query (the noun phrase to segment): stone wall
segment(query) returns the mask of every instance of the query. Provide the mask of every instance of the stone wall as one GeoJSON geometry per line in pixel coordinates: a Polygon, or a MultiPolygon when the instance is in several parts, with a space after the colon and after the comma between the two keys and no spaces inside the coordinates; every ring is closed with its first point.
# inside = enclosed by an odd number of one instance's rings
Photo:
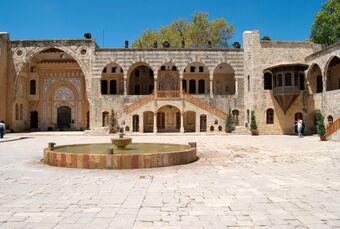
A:
{"type": "Polygon", "coordinates": [[[8,82],[7,78],[8,78],[7,70],[8,72],[8,60],[9,52],[8,54],[9,46],[8,48],[9,34],[7,33],[0,33],[0,83],[1,81],[0,88],[1,93],[0,100],[0,120],[5,120],[6,124],[8,116],[7,111],[7,98],[8,82]]]}
{"type": "Polygon", "coordinates": [[[137,99],[136,96],[126,95],[128,96],[106,95],[101,95],[100,86],[100,81],[104,67],[111,63],[116,63],[121,67],[124,73],[124,78],[126,82],[132,70],[140,64],[148,65],[153,70],[155,79],[157,74],[163,64],[167,63],[171,63],[176,66],[182,79],[184,69],[191,63],[200,63],[207,68],[210,80],[213,80],[214,71],[219,64],[224,63],[230,64],[235,72],[236,85],[236,91],[235,95],[226,96],[206,95],[196,95],[204,101],[216,106],[218,108],[227,112],[230,106],[240,111],[240,117],[244,112],[243,103],[244,99],[243,84],[243,49],[153,49],[96,49],[92,69],[91,93],[92,93],[90,104],[97,104],[91,107],[90,114],[96,114],[90,117],[91,127],[98,128],[102,126],[102,118],[100,114],[105,110],[108,111],[113,108],[115,111],[119,110],[125,105],[127,105],[137,99]]]}
{"type": "Polygon", "coordinates": [[[296,99],[285,114],[272,95],[271,90],[264,90],[263,71],[266,68],[282,62],[292,62],[305,63],[305,57],[321,49],[321,46],[308,42],[289,42],[267,41],[260,41],[258,31],[248,31],[243,33],[244,45],[245,87],[245,109],[255,110],[256,118],[260,133],[277,133],[294,134],[294,115],[296,112],[300,112],[304,115],[304,120],[307,124],[312,123],[310,112],[315,109],[308,101],[306,98],[306,91],[302,92],[296,99]],[[270,108],[274,109],[274,124],[266,124],[266,110],[270,108]],[[248,84],[248,75],[249,77],[249,87],[248,84]]]}

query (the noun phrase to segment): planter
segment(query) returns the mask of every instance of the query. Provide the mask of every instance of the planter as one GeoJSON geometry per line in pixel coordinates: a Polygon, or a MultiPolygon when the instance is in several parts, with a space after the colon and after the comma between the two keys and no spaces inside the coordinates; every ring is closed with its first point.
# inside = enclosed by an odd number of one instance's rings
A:
{"type": "Polygon", "coordinates": [[[321,135],[320,137],[320,141],[326,141],[326,139],[327,141],[326,136],[321,135]]]}
{"type": "Polygon", "coordinates": [[[251,133],[252,136],[254,136],[258,135],[258,132],[256,130],[252,130],[251,133]]]}
{"type": "Polygon", "coordinates": [[[116,133],[116,130],[111,128],[109,130],[109,134],[113,134],[116,133]]]}
{"type": "Polygon", "coordinates": [[[225,128],[225,133],[231,133],[231,129],[225,128]]]}

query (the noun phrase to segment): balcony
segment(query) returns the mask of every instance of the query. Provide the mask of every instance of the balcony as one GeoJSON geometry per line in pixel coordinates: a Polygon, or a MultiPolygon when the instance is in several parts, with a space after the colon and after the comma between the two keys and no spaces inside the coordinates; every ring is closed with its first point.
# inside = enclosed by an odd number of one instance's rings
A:
{"type": "Polygon", "coordinates": [[[285,96],[298,95],[300,94],[300,90],[299,86],[284,86],[280,87],[274,87],[273,90],[273,95],[276,96],[285,96]]]}

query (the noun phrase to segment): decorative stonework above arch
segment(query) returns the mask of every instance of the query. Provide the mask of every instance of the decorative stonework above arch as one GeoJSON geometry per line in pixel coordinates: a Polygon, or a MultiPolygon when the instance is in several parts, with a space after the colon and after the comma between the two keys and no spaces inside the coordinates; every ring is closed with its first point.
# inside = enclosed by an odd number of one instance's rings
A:
{"type": "Polygon", "coordinates": [[[61,86],[63,87],[58,88],[55,93],[54,96],[54,101],[63,101],[72,100],[74,99],[74,95],[72,91],[73,90],[71,90],[67,87],[65,86],[61,86]]]}

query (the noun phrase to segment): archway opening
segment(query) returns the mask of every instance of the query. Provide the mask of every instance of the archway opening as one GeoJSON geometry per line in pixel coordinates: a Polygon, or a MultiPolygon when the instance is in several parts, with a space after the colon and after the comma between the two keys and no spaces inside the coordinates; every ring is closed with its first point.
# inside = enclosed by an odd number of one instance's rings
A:
{"type": "Polygon", "coordinates": [[[198,62],[195,62],[188,64],[184,70],[183,75],[182,86],[182,90],[190,94],[209,94],[210,83],[209,82],[209,71],[207,67],[202,63],[198,62]]]}
{"type": "Polygon", "coordinates": [[[178,91],[180,86],[179,76],[179,72],[176,65],[170,62],[169,62],[162,64],[158,72],[157,79],[157,90],[160,91],[178,91]]]}
{"type": "Polygon", "coordinates": [[[321,93],[323,89],[322,75],[320,67],[316,64],[313,64],[313,65],[308,74],[307,81],[308,79],[309,89],[312,94],[318,93],[321,93]]]}
{"type": "Polygon", "coordinates": [[[86,93],[86,85],[85,76],[83,70],[85,71],[84,66],[80,64],[77,59],[62,48],[64,47],[57,48],[51,47],[43,49],[27,59],[19,70],[19,74],[16,79],[13,92],[15,100],[14,105],[19,101],[25,109],[22,120],[15,121],[15,113],[13,119],[12,128],[19,131],[31,128],[45,130],[58,128],[63,125],[67,128],[81,130],[88,126],[87,112],[89,111],[89,105],[86,93]],[[67,124],[58,122],[58,108],[64,106],[71,108],[73,113],[72,119],[72,123],[67,124]],[[38,113],[30,113],[34,111],[38,113]]]}
{"type": "Polygon", "coordinates": [[[130,72],[128,79],[128,94],[131,95],[146,95],[151,94],[154,90],[154,73],[152,69],[148,66],[144,64],[140,64],[132,69],[130,72]]]}
{"type": "Polygon", "coordinates": [[[217,95],[231,95],[235,94],[236,90],[235,83],[236,83],[235,76],[235,72],[231,65],[226,63],[221,63],[215,68],[213,76],[213,93],[217,95]]]}
{"type": "Polygon", "coordinates": [[[122,68],[119,64],[115,63],[109,63],[103,68],[101,76],[101,91],[102,95],[123,95],[124,93],[124,72],[122,68]]]}
{"type": "Polygon", "coordinates": [[[327,80],[327,85],[326,87],[327,91],[337,90],[340,89],[340,58],[336,56],[334,56],[330,61],[327,68],[326,72],[327,80]]]}
{"type": "Polygon", "coordinates": [[[167,105],[163,106],[157,110],[157,132],[179,132],[180,130],[180,118],[179,113],[180,115],[180,111],[177,107],[170,105],[167,105]]]}

